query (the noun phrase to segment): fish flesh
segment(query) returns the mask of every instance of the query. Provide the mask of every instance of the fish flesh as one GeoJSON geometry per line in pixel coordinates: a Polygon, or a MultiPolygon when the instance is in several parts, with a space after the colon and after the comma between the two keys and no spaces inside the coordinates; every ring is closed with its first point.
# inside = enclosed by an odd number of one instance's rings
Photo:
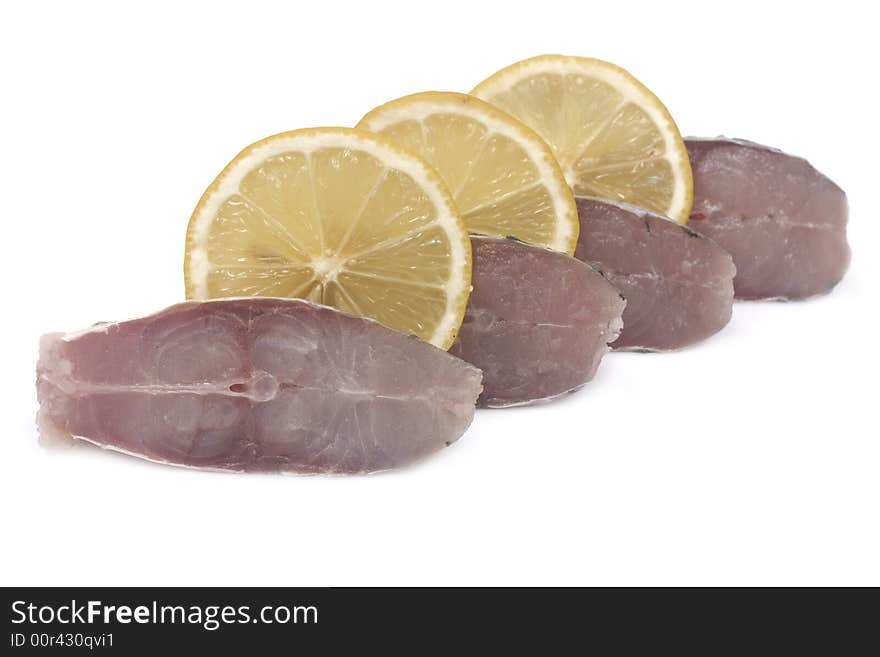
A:
{"type": "Polygon", "coordinates": [[[848,202],[843,190],[803,159],[749,141],[719,137],[712,139],[687,138],[686,142],[694,177],[694,201],[688,225],[717,242],[731,254],[737,267],[734,283],[736,297],[742,299],[801,299],[830,291],[842,278],[849,266],[850,254],[846,233],[848,202]]]}
{"type": "Polygon", "coordinates": [[[483,391],[477,404],[486,407],[505,407],[546,400],[576,389],[592,379],[609,342],[616,338],[621,328],[621,315],[625,302],[616,289],[588,265],[563,253],[509,239],[472,236],[473,288],[462,327],[450,352],[483,370],[483,391]]]}
{"type": "Polygon", "coordinates": [[[463,324],[450,352],[480,368],[483,373],[483,390],[477,405],[485,407],[506,407],[548,400],[581,387],[593,378],[608,344],[616,338],[622,326],[621,317],[625,303],[619,292],[600,274],[584,263],[563,253],[523,243],[514,239],[472,236],[473,286],[463,324]]]}
{"type": "Polygon", "coordinates": [[[481,376],[478,369],[419,339],[393,331],[376,322],[302,300],[251,298],[182,303],[142,319],[100,324],[79,333],[43,335],[37,368],[38,420],[42,440],[51,442],[70,437],[158,462],[201,468],[237,471],[279,471],[301,473],[363,473],[403,466],[454,442],[472,422],[481,376]]]}
{"type": "Polygon", "coordinates": [[[603,273],[627,300],[621,336],[612,344],[612,348],[657,351],[677,349],[693,344],[714,334],[728,323],[732,314],[734,265],[730,255],[711,240],[665,217],[631,205],[598,198],[576,197],[581,229],[575,255],[603,273]]]}

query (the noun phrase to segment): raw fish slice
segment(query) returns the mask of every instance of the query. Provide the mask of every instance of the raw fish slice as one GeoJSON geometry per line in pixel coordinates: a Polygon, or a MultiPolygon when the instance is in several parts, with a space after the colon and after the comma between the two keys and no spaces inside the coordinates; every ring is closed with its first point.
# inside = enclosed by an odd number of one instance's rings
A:
{"type": "Polygon", "coordinates": [[[728,323],[732,313],[734,265],[729,254],[712,241],[687,228],[664,217],[634,206],[601,199],[577,197],[577,203],[581,226],[579,242],[575,255],[603,273],[628,300],[623,315],[624,328],[619,338],[612,345],[613,349],[669,350],[685,347],[713,335],[728,323]]]}
{"type": "Polygon", "coordinates": [[[220,470],[355,473],[382,470],[407,464],[457,440],[472,421],[475,401],[481,389],[479,370],[419,339],[393,331],[375,322],[300,300],[254,298],[182,303],[142,319],[99,325],[77,334],[47,334],[41,339],[37,385],[40,408],[38,420],[43,440],[69,436],[154,461],[220,470]]]}
{"type": "Polygon", "coordinates": [[[748,141],[722,138],[710,139],[688,138],[686,142],[694,175],[694,202],[690,218],[690,226],[716,241],[731,254],[737,267],[734,283],[736,297],[743,299],[800,299],[829,291],[842,279],[851,260],[846,235],[848,206],[845,193],[834,183],[811,166],[806,160],[748,141]]]}
{"type": "Polygon", "coordinates": [[[507,239],[472,236],[473,270],[473,288],[462,327],[450,352],[482,369],[484,390],[477,403],[482,406],[496,407],[519,405],[555,397],[578,388],[592,379],[603,355],[620,331],[624,301],[615,288],[589,266],[565,254],[507,239]]]}

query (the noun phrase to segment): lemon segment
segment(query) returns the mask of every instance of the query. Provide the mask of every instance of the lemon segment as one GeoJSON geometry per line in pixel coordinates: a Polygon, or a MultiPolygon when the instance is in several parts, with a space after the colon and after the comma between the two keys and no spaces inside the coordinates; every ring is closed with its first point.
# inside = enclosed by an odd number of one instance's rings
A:
{"type": "Polygon", "coordinates": [[[496,73],[477,85],[471,93],[499,107],[532,128],[548,142],[562,167],[566,179],[577,195],[599,196],[638,205],[686,224],[693,197],[692,175],[686,149],[678,129],[666,108],[655,95],[625,70],[615,65],[595,59],[557,55],[544,55],[516,63],[496,73]]]}
{"type": "Polygon", "coordinates": [[[466,226],[471,232],[491,236],[511,237],[572,254],[576,246],[579,226],[573,195],[549,146],[530,128],[489,104],[469,95],[449,92],[425,92],[393,100],[369,112],[358,124],[358,128],[381,134],[428,161],[447,183],[466,226]]]}
{"type": "Polygon", "coordinates": [[[380,136],[348,128],[313,128],[275,135],[247,147],[220,174],[200,199],[188,226],[184,267],[187,298],[266,296],[302,298],[372,318],[392,328],[415,335],[445,350],[452,345],[462,321],[470,289],[471,257],[468,233],[442,180],[428,164],[380,136]]]}

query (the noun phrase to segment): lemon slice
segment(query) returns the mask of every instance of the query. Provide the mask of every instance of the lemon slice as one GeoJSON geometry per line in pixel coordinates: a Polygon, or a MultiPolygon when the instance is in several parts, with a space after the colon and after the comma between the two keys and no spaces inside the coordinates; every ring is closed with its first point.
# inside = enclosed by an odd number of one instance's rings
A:
{"type": "Polygon", "coordinates": [[[471,93],[494,104],[532,128],[550,144],[575,194],[604,197],[641,206],[665,215],[681,223],[687,222],[692,202],[693,184],[688,155],[678,129],[666,108],[655,95],[625,70],[615,65],[595,59],[557,55],[544,55],[519,62],[501,70],[477,85],[471,93]]]}
{"type": "Polygon", "coordinates": [[[446,181],[466,225],[471,232],[493,236],[510,237],[573,254],[577,241],[579,226],[574,198],[551,149],[533,130],[489,104],[466,94],[442,92],[425,92],[391,101],[371,111],[361,121],[357,127],[383,134],[407,149],[425,158],[446,181]]]}
{"type": "Polygon", "coordinates": [[[452,345],[463,318],[470,288],[471,257],[469,236],[440,177],[427,163],[381,137],[349,128],[314,128],[275,135],[245,148],[220,174],[200,199],[188,225],[184,266],[187,296],[196,299],[250,296],[299,297],[372,318],[396,330],[413,334],[444,349],[452,345]]]}

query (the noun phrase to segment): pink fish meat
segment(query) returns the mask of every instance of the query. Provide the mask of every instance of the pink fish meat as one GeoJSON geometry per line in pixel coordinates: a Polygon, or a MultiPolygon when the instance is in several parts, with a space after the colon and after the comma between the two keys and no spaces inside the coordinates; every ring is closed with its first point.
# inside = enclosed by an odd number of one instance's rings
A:
{"type": "Polygon", "coordinates": [[[99,325],[75,334],[48,334],[41,338],[37,385],[40,407],[38,422],[43,440],[71,437],[154,461],[200,468],[240,471],[283,471],[303,473],[356,473],[377,471],[405,465],[457,440],[471,423],[480,389],[480,372],[474,367],[418,339],[398,333],[375,322],[304,301],[254,298],[182,303],[142,319],[99,325]]]}
{"type": "Polygon", "coordinates": [[[721,138],[711,139],[688,138],[686,142],[694,176],[694,204],[688,225],[717,242],[732,255],[737,268],[734,284],[737,299],[800,299],[829,291],[842,279],[851,260],[846,234],[848,207],[846,195],[836,184],[816,170],[804,159],[788,155],[778,150],[743,140],[721,138]]]}
{"type": "Polygon", "coordinates": [[[732,313],[734,265],[729,254],[711,240],[667,218],[633,206],[602,199],[577,197],[577,204],[581,227],[576,256],[603,273],[620,291],[627,300],[621,336],[611,346],[616,349],[667,350],[685,347],[713,335],[728,323],[732,313]]]}
{"type": "Polygon", "coordinates": [[[483,370],[483,392],[478,405],[492,407],[512,406],[549,399],[578,388],[593,378],[602,356],[619,333],[624,302],[618,291],[598,273],[584,263],[565,254],[507,239],[472,237],[473,267],[473,288],[463,325],[451,352],[483,370]]]}

